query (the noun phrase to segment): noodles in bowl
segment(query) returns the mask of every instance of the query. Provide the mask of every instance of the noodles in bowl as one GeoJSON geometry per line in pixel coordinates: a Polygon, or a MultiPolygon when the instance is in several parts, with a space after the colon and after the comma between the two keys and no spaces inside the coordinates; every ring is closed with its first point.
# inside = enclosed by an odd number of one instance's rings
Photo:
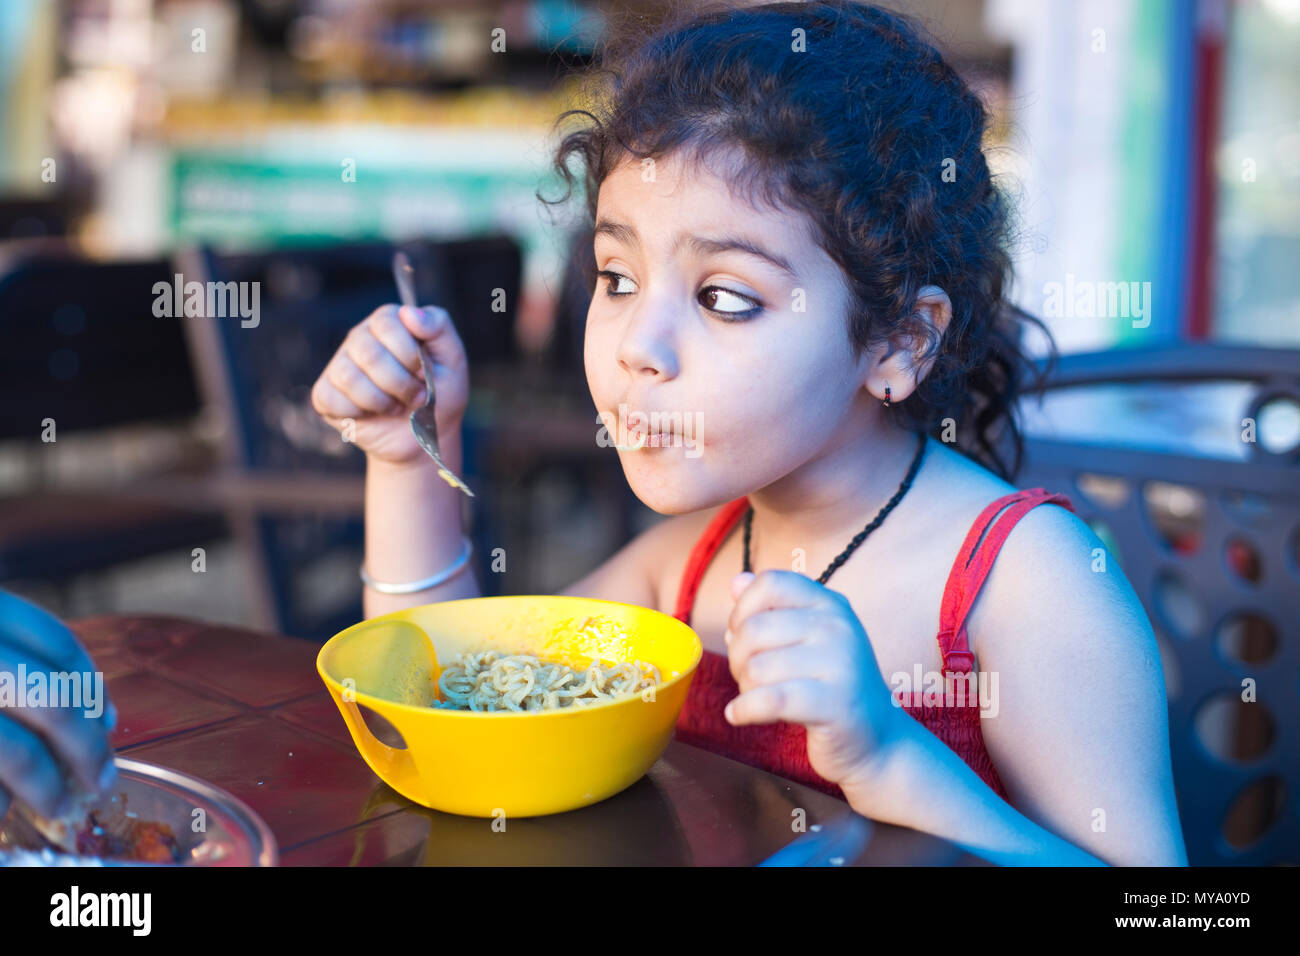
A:
{"type": "Polygon", "coordinates": [[[585,670],[578,670],[562,662],[527,654],[506,654],[496,649],[478,653],[460,653],[453,664],[444,669],[437,683],[443,699],[433,701],[432,706],[446,709],[480,711],[536,711],[585,706],[591,703],[631,696],[652,688],[662,681],[658,668],[640,661],[617,663],[607,667],[594,659],[585,670]]]}

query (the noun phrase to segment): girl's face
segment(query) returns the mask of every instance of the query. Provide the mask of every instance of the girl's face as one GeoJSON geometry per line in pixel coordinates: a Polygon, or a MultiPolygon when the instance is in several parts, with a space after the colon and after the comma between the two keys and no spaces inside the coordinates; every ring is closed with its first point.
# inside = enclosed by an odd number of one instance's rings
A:
{"type": "MultiPolygon", "coordinates": [[[[702,166],[688,169],[674,156],[645,167],[635,157],[613,170],[599,189],[594,248],[598,277],[586,324],[584,364],[594,403],[619,454],[631,489],[649,507],[662,514],[681,514],[707,508],[766,487],[800,468],[862,427],[867,395],[863,387],[867,363],[851,349],[846,312],[848,296],[840,269],[814,242],[805,216],[752,206],[731,194],[726,182],[702,166]],[[653,432],[667,433],[656,448],[653,432]]],[[[716,170],[739,160],[733,155],[712,164],[716,170]]]]}

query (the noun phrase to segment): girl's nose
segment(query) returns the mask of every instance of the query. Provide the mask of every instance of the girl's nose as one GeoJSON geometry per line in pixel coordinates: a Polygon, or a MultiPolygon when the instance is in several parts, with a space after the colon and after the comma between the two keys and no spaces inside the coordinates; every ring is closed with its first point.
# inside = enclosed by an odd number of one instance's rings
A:
{"type": "Polygon", "coordinates": [[[679,371],[676,350],[672,342],[673,324],[671,316],[664,314],[662,308],[646,308],[631,317],[617,348],[616,356],[620,366],[632,376],[649,375],[666,379],[675,377],[679,371]]]}

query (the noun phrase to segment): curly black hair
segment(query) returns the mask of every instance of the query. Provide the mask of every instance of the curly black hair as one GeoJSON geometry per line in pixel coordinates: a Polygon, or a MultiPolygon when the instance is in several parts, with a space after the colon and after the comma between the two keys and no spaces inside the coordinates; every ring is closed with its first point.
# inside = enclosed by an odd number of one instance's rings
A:
{"type": "Polygon", "coordinates": [[[1037,323],[1056,358],[1056,346],[1044,324],[1009,302],[1011,219],[1009,202],[994,182],[981,145],[991,114],[912,17],[850,0],[819,0],[743,5],[727,1],[680,6],[652,27],[632,17],[606,38],[598,63],[584,77],[590,109],[569,109],[556,120],[556,130],[572,116],[584,122],[561,138],[553,163],[568,192],[549,204],[568,201],[576,182],[568,158],[580,157],[588,220],[594,222],[599,185],[622,160],[662,157],[679,151],[698,160],[715,150],[740,148],[745,159],[739,179],[730,184],[736,193],[807,214],[821,247],[842,268],[851,297],[850,338],[856,350],[869,349],[900,333],[916,336],[934,365],[917,390],[890,413],[900,426],[944,439],[945,419],[954,419],[956,448],[1010,482],[1022,464],[1023,442],[1015,405],[1028,374],[1041,381],[1045,373],[1020,350],[1021,321],[1037,323]],[[927,284],[945,289],[953,305],[952,318],[942,336],[915,318],[918,293],[927,284]]]}

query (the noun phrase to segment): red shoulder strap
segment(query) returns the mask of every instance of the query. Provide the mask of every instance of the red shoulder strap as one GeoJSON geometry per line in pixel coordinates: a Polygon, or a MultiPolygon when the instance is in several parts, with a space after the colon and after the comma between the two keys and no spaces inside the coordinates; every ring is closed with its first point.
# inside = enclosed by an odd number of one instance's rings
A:
{"type": "Polygon", "coordinates": [[[970,528],[948,578],[941,603],[939,640],[945,671],[967,672],[974,666],[974,658],[969,647],[965,623],[968,614],[1002,546],[1015,524],[1030,510],[1040,504],[1055,503],[1075,512],[1067,496],[1040,488],[1033,488],[1009,494],[989,504],[970,528]],[[994,518],[1008,505],[1013,506],[994,523],[994,518]],[[980,540],[991,523],[993,527],[985,540],[980,540]]]}
{"type": "Polygon", "coordinates": [[[749,506],[747,495],[723,505],[693,547],[685,566],[676,601],[674,616],[689,625],[695,597],[705,570],[722,543],[749,506]]]}

